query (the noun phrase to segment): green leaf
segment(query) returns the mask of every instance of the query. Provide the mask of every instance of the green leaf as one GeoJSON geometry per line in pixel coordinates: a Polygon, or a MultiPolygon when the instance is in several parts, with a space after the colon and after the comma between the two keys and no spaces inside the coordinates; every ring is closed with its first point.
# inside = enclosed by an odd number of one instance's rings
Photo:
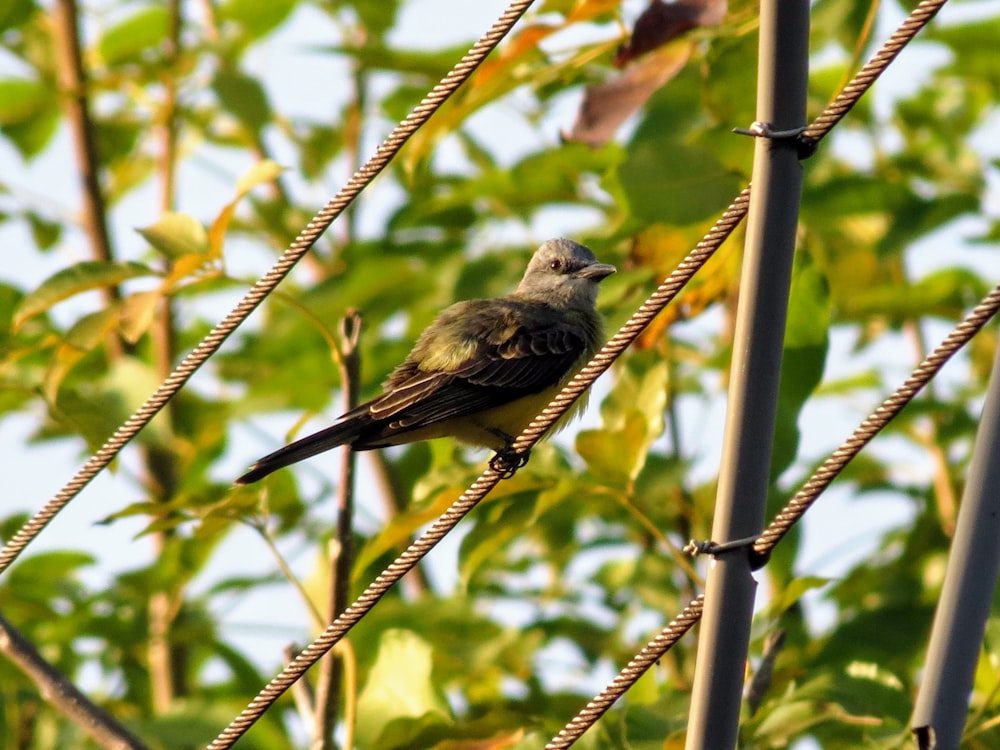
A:
{"type": "Polygon", "coordinates": [[[11,142],[17,149],[23,158],[30,159],[38,155],[44,150],[56,133],[61,119],[59,110],[53,106],[32,119],[21,122],[0,126],[0,130],[11,142]]]}
{"type": "Polygon", "coordinates": [[[256,79],[241,74],[219,71],[214,79],[212,87],[224,109],[230,113],[252,133],[257,134],[271,119],[271,110],[264,88],[256,79]]]}
{"type": "Polygon", "coordinates": [[[357,13],[367,34],[377,37],[386,33],[394,24],[401,0],[354,0],[350,4],[357,13]]]}
{"type": "Polygon", "coordinates": [[[41,250],[47,250],[52,248],[62,236],[63,225],[54,221],[49,220],[32,211],[28,213],[26,217],[29,223],[33,239],[37,247],[41,250]]]}
{"type": "Polygon", "coordinates": [[[54,91],[52,87],[40,81],[28,79],[15,79],[11,78],[0,80],[0,126],[5,126],[22,123],[33,120],[50,107],[53,102],[54,91]]]}
{"type": "Polygon", "coordinates": [[[35,156],[42,151],[54,135],[60,120],[60,111],[53,86],[43,81],[17,78],[0,80],[0,130],[15,146],[23,157],[27,159],[35,156]]]}
{"type": "Polygon", "coordinates": [[[410,630],[392,629],[383,633],[378,643],[376,661],[369,674],[367,682],[358,699],[357,739],[362,746],[383,748],[391,746],[384,736],[394,720],[405,719],[425,720],[433,724],[448,724],[451,720],[447,704],[439,694],[432,678],[433,667],[431,646],[410,630]]]}
{"type": "Polygon", "coordinates": [[[576,445],[578,452],[587,461],[588,467],[600,480],[614,486],[627,487],[636,479],[645,464],[652,443],[659,437],[663,429],[663,412],[666,406],[667,366],[655,353],[644,353],[630,358],[615,387],[601,405],[602,427],[598,430],[584,430],[578,434],[576,445]]]}
{"type": "Polygon", "coordinates": [[[119,314],[119,328],[124,339],[130,343],[134,344],[144,335],[151,325],[155,317],[155,313],[163,294],[159,289],[150,291],[141,292],[130,295],[122,302],[119,314]]]}
{"type": "Polygon", "coordinates": [[[202,224],[195,218],[187,214],[176,212],[165,212],[155,224],[135,230],[149,242],[151,246],[165,257],[173,261],[188,255],[207,255],[209,248],[208,234],[202,224]]]}
{"type": "Polygon", "coordinates": [[[662,222],[670,224],[685,225],[709,218],[727,206],[740,189],[740,177],[721,163],[707,149],[666,140],[643,139],[635,143],[618,170],[618,176],[633,216],[649,223],[662,222]]]}
{"type": "Polygon", "coordinates": [[[45,312],[58,303],[83,292],[115,285],[129,279],[154,275],[153,271],[145,265],[135,262],[118,262],[84,261],[71,266],[56,273],[23,299],[14,318],[15,331],[27,320],[41,313],[45,312]]]}
{"type": "Polygon", "coordinates": [[[93,565],[95,561],[92,555],[83,552],[71,551],[50,551],[36,554],[22,559],[10,572],[9,577],[12,582],[16,578],[20,578],[26,581],[59,580],[64,580],[70,577],[76,569],[93,565]]]}
{"type": "Polygon", "coordinates": [[[783,587],[780,593],[768,606],[768,616],[773,617],[778,617],[800,601],[803,595],[809,591],[822,588],[830,583],[831,579],[814,576],[800,576],[793,579],[783,587]]]}
{"type": "Polygon", "coordinates": [[[105,341],[107,336],[115,330],[118,319],[118,310],[114,307],[108,307],[82,317],[73,325],[49,362],[43,382],[43,392],[49,403],[55,403],[59,388],[66,375],[88,354],[105,341]]]}
{"type": "Polygon", "coordinates": [[[228,0],[218,7],[218,17],[221,22],[235,22],[241,25],[249,37],[248,41],[254,40],[270,32],[285,21],[297,4],[297,0],[274,0],[270,2],[260,2],[256,0],[228,0]]]}
{"type": "Polygon", "coordinates": [[[104,63],[110,67],[139,58],[161,45],[166,38],[169,21],[169,12],[164,5],[152,4],[111,27],[102,35],[97,45],[98,52],[104,63]]]}
{"type": "Polygon", "coordinates": [[[631,411],[624,415],[624,421],[621,427],[615,429],[606,427],[599,430],[584,430],[577,435],[576,450],[587,463],[588,468],[600,482],[614,486],[625,487],[635,478],[645,460],[645,447],[648,443],[648,432],[646,420],[638,411],[631,411]]]}
{"type": "Polygon", "coordinates": [[[34,0],[9,0],[0,5],[0,31],[16,27],[27,22],[36,9],[34,0]]]}

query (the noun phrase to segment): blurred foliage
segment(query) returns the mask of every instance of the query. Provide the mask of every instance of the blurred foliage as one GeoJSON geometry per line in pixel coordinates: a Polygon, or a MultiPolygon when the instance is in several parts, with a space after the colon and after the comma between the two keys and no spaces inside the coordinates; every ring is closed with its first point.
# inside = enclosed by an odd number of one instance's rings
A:
{"type": "MultiPolygon", "coordinates": [[[[302,591],[321,612],[328,598],[333,456],[319,458],[248,488],[227,488],[238,467],[300,430],[306,417],[340,413],[337,322],[350,307],[364,310],[362,396],[370,396],[436,312],[455,299],[501,294],[515,285],[530,250],[554,222],[621,270],[602,287],[601,305],[610,325],[619,325],[695,242],[749,177],[753,144],[729,132],[753,120],[757,5],[735,0],[723,21],[671,42],[687,59],[614,138],[598,148],[561,140],[586,89],[615,80],[614,53],[642,4],[550,0],[525,19],[208,367],[126,451],[105,524],[141,519],[158,552],[139,568],[89,575],[101,561],[74,550],[30,551],[0,579],[0,609],[46,656],[153,747],[198,747],[216,734],[283,662],[280,652],[242,652],[226,637],[225,608],[289,585],[278,572],[213,578],[210,561],[241,523],[265,536],[247,558],[294,545],[316,560],[302,591]],[[267,437],[262,447],[229,441],[250,426],[267,437]],[[167,648],[167,673],[154,655],[167,648]]],[[[74,440],[82,455],[104,442],[247,284],[298,232],[321,201],[470,45],[435,46],[435,18],[420,17],[426,45],[411,50],[394,42],[407,3],[380,0],[187,3],[83,3],[79,22],[106,215],[117,241],[104,258],[89,233],[28,179],[40,161],[71,158],[51,6],[17,0],[0,10],[0,139],[25,171],[0,174],[0,229],[21,232],[19,264],[58,253],[58,270],[30,284],[0,281],[0,425],[15,416],[33,421],[33,442],[74,440]],[[258,73],[309,23],[337,34],[295,58],[306,86],[258,73]],[[178,147],[165,159],[162,135],[171,122],[178,147]],[[177,206],[160,186],[177,177],[177,206]]],[[[536,448],[531,462],[463,521],[456,571],[436,576],[433,556],[420,576],[393,590],[349,635],[358,663],[356,744],[360,748],[537,748],[562,726],[613,671],[700,591],[699,573],[675,551],[690,537],[708,538],[719,436],[704,434],[706,415],[725,395],[739,268],[739,232],[606,378],[591,427],[536,448]]],[[[776,509],[823,455],[801,451],[802,410],[815,403],[862,418],[919,358],[920,349],[994,283],[965,259],[993,251],[1000,229],[983,204],[998,167],[982,145],[997,121],[996,8],[950,7],[896,64],[904,68],[931,51],[935,61],[877,107],[866,98],[807,163],[776,437],[771,505],[776,509]],[[848,376],[825,377],[832,334],[841,337],[860,364],[848,376]],[[939,261],[927,272],[912,259],[931,243],[939,261]],[[958,221],[977,218],[978,236],[959,237],[958,221]],[[871,366],[888,349],[896,367],[871,366]]],[[[800,536],[789,537],[763,572],[770,600],[756,620],[751,670],[775,630],[788,634],[760,707],[743,715],[743,747],[780,747],[808,738],[826,749],[902,746],[996,336],[987,331],[962,359],[964,371],[908,409],[890,431],[897,443],[927,458],[919,477],[878,451],[852,463],[840,484],[853,493],[863,527],[865,498],[891,496],[910,508],[909,520],[878,540],[878,553],[829,583],[800,570],[800,536]]],[[[377,465],[384,481],[363,488],[352,591],[357,593],[477,476],[483,457],[442,441],[386,451],[377,465]]],[[[680,747],[695,661],[689,638],[669,653],[579,744],[585,748],[680,747]]],[[[875,46],[870,14],[893,26],[905,8],[848,0],[814,2],[810,117],[818,112],[875,46]]],[[[11,663],[0,659],[0,745],[35,749],[92,746],[11,663]]],[[[995,605],[972,698],[967,747],[998,747],[998,613],[995,605]]],[[[302,722],[286,698],[240,742],[240,747],[301,747],[302,722]]],[[[36,502],[21,498],[0,523],[8,540],[36,502]]],[[[305,620],[294,639],[306,643],[316,631],[305,620]]],[[[847,436],[822,433],[828,450],[847,436]]]]}

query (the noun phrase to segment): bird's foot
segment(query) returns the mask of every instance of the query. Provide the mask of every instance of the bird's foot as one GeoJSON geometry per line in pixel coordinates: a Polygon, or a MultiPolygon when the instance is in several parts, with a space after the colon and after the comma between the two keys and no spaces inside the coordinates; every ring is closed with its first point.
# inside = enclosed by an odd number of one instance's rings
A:
{"type": "Polygon", "coordinates": [[[530,455],[530,448],[521,452],[515,451],[513,447],[515,437],[497,428],[488,428],[486,430],[504,442],[504,447],[496,452],[493,458],[489,461],[490,468],[500,474],[502,479],[508,479],[514,476],[517,470],[524,466],[528,462],[530,455]]]}
{"type": "Polygon", "coordinates": [[[490,468],[500,474],[502,479],[508,479],[513,477],[517,470],[524,466],[528,461],[530,457],[530,449],[519,453],[515,451],[512,448],[508,447],[497,452],[489,462],[490,468]]]}

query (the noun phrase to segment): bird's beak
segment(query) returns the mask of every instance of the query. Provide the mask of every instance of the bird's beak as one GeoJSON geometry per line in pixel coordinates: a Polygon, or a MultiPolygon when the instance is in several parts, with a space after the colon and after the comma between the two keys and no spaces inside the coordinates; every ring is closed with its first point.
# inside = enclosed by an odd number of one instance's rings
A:
{"type": "Polygon", "coordinates": [[[616,272],[616,267],[612,265],[603,263],[594,263],[577,270],[575,275],[585,278],[590,279],[596,282],[600,281],[616,272]]]}

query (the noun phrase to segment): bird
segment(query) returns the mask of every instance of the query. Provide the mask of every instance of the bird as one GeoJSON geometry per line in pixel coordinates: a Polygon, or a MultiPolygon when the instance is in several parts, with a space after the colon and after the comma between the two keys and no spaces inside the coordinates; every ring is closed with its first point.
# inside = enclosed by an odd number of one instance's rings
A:
{"type": "MultiPolygon", "coordinates": [[[[599,282],[617,271],[614,265],[599,262],[589,247],[559,237],[545,242],[533,253],[523,277],[512,293],[497,298],[460,301],[446,308],[421,334],[408,356],[388,377],[379,396],[344,413],[333,425],[294,442],[258,460],[234,484],[252,484],[279,469],[342,445],[361,451],[450,436],[463,443],[496,451],[490,466],[507,478],[527,461],[527,453],[513,454],[512,442],[582,366],[592,358],[604,341],[602,318],[595,308],[599,282]]],[[[556,426],[561,427],[583,408],[585,399],[581,398],[556,426]]]]}

